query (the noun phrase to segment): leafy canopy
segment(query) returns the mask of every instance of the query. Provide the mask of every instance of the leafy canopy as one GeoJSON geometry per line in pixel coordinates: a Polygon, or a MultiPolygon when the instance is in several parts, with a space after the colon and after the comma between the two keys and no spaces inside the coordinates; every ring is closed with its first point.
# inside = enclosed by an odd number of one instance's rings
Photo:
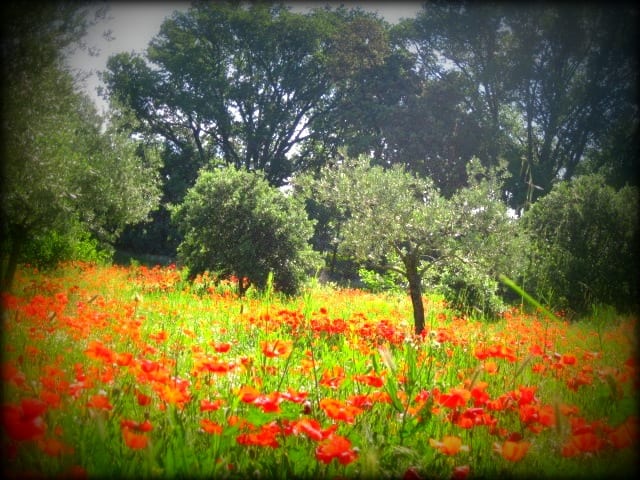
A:
{"type": "Polygon", "coordinates": [[[513,259],[509,246],[515,237],[515,223],[508,215],[506,205],[500,200],[500,183],[498,177],[483,170],[477,161],[470,162],[468,186],[449,199],[441,196],[431,180],[413,175],[398,165],[388,169],[377,166],[371,167],[367,158],[361,157],[356,160],[348,159],[339,166],[325,167],[317,178],[302,176],[297,179],[298,186],[307,197],[327,206],[327,210],[335,212],[333,221],[335,242],[340,250],[362,262],[398,273],[407,281],[413,304],[415,326],[418,333],[423,329],[422,285],[425,278],[429,279],[431,286],[443,287],[451,300],[457,300],[462,288],[472,288],[479,293],[471,299],[472,307],[498,309],[497,288],[497,273],[511,272],[513,259]]]}
{"type": "Polygon", "coordinates": [[[313,223],[307,217],[303,206],[294,198],[269,185],[262,173],[229,167],[211,170],[202,170],[194,186],[188,191],[182,204],[175,207],[171,215],[183,238],[178,248],[179,259],[188,267],[192,276],[208,270],[223,275],[235,275],[238,279],[241,294],[247,287],[243,281],[244,277],[259,287],[264,287],[271,271],[276,287],[285,293],[296,293],[308,270],[316,266],[314,253],[307,242],[313,231],[313,223]]]}
{"type": "Polygon", "coordinates": [[[624,187],[618,190],[606,185],[601,175],[585,175],[574,180],[556,185],[548,195],[537,201],[523,217],[523,222],[531,236],[531,258],[527,277],[530,284],[530,290],[546,295],[549,300],[564,308],[569,307],[581,313],[585,313],[598,304],[606,304],[625,311],[637,304],[638,292],[637,274],[639,270],[638,239],[638,189],[634,187],[624,187]]]}
{"type": "Polygon", "coordinates": [[[89,233],[104,242],[113,242],[125,225],[143,220],[157,204],[159,196],[157,168],[158,162],[154,150],[118,131],[115,125],[103,130],[102,120],[88,97],[77,92],[73,77],[64,67],[61,50],[77,38],[73,32],[81,31],[82,20],[73,4],[38,4],[28,14],[11,2],[4,11],[7,28],[2,47],[3,75],[8,81],[2,84],[2,118],[9,120],[2,123],[3,157],[1,209],[2,230],[3,280],[7,287],[10,283],[16,263],[28,249],[21,251],[27,242],[36,241],[40,238],[66,238],[70,241],[89,233]]]}

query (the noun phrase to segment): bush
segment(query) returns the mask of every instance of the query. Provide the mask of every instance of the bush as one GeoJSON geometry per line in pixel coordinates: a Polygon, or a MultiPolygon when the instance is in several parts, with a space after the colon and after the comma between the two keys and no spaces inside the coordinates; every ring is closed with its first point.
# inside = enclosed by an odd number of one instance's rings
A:
{"type": "Polygon", "coordinates": [[[178,248],[178,259],[187,266],[192,276],[209,271],[222,275],[235,275],[239,280],[239,293],[243,294],[251,283],[262,289],[266,286],[269,272],[273,273],[275,287],[284,293],[292,294],[297,292],[307,272],[317,267],[317,256],[307,241],[313,234],[313,222],[307,218],[303,205],[295,199],[270,186],[261,173],[225,168],[201,172],[194,186],[188,191],[182,204],[173,209],[172,218],[183,238],[178,248]],[[243,283],[242,279],[247,279],[249,283],[243,283]]]}
{"type": "Polygon", "coordinates": [[[63,233],[51,230],[29,238],[23,246],[20,258],[22,262],[31,264],[40,268],[51,268],[63,261],[78,260],[103,263],[109,260],[112,252],[103,246],[80,226],[76,224],[69,232],[63,233]]]}
{"type": "Polygon", "coordinates": [[[540,297],[551,300],[560,308],[570,308],[579,313],[586,313],[595,305],[611,305],[625,312],[635,307],[638,296],[637,274],[638,270],[638,192],[636,188],[626,187],[617,191],[604,184],[604,178],[598,175],[587,175],[570,182],[558,183],[549,194],[538,201],[523,216],[524,226],[532,236],[530,261],[528,267],[526,288],[540,297]]]}

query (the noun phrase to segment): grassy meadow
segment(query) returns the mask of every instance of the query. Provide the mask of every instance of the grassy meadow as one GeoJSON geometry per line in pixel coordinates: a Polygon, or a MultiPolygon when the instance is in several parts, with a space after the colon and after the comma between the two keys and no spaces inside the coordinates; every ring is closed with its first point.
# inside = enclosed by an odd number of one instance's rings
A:
{"type": "Polygon", "coordinates": [[[633,475],[638,445],[636,319],[618,317],[606,311],[580,322],[544,317],[516,307],[496,322],[460,317],[439,298],[424,297],[428,325],[422,337],[414,336],[409,297],[311,285],[297,298],[286,298],[268,290],[237,298],[234,282],[202,277],[188,283],[176,267],[102,266],[86,263],[67,263],[50,272],[20,269],[11,294],[2,294],[2,467],[5,478],[351,478],[445,479],[502,478],[614,478],[633,475]]]}

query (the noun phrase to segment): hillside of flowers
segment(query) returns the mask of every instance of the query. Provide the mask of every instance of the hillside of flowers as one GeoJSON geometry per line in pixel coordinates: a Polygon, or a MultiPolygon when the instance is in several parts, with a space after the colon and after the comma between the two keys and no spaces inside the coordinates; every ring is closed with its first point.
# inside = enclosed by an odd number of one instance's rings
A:
{"type": "Polygon", "coordinates": [[[189,282],[178,267],[104,266],[80,262],[63,264],[51,272],[20,269],[11,293],[2,292],[2,467],[5,478],[342,478],[454,479],[491,478],[610,478],[634,474],[638,441],[636,319],[610,316],[572,323],[559,314],[551,319],[518,305],[496,322],[460,316],[437,297],[424,297],[428,326],[420,337],[413,334],[409,297],[311,285],[299,297],[286,298],[268,290],[237,297],[234,280],[202,275],[189,282]]]}

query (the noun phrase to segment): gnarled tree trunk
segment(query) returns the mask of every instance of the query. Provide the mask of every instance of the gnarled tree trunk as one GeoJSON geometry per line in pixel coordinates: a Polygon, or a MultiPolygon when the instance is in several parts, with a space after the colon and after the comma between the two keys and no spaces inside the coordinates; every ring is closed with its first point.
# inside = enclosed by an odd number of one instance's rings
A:
{"type": "Polygon", "coordinates": [[[424,307],[422,300],[422,293],[421,278],[418,272],[418,259],[416,254],[408,254],[402,259],[405,266],[407,279],[409,284],[409,292],[413,309],[415,334],[420,335],[424,329],[425,318],[424,307]]]}

